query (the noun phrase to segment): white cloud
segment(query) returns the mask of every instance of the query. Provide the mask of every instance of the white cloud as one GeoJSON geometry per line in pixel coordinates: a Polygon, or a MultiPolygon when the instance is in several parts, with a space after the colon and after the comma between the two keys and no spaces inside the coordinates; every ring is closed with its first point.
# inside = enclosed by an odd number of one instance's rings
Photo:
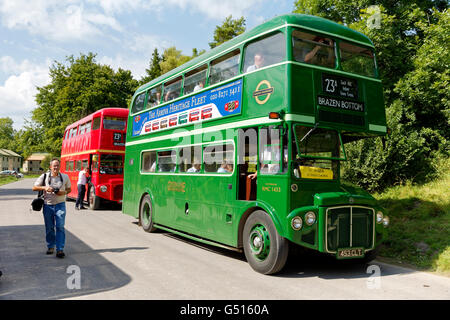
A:
{"type": "Polygon", "coordinates": [[[249,9],[254,8],[259,5],[263,5],[264,0],[223,0],[219,1],[203,0],[166,0],[164,1],[157,1],[163,3],[168,3],[179,7],[184,10],[188,10],[192,12],[198,12],[203,14],[210,18],[215,19],[221,20],[231,14],[235,18],[245,16],[245,14],[249,9]]]}
{"type": "Polygon", "coordinates": [[[58,1],[60,0],[16,0],[12,1],[0,0],[0,17],[3,25],[10,29],[23,29],[32,34],[37,34],[45,38],[60,41],[68,41],[76,39],[84,39],[102,34],[104,29],[112,29],[117,31],[121,31],[121,26],[115,18],[104,14],[98,11],[99,8],[94,8],[84,5],[84,1],[80,0],[58,1]]]}
{"type": "Polygon", "coordinates": [[[126,70],[130,70],[134,78],[138,80],[142,78],[146,74],[145,69],[149,67],[149,60],[145,58],[130,58],[130,56],[125,57],[118,53],[115,57],[104,56],[97,59],[100,64],[108,65],[116,71],[120,68],[126,70]]]}
{"type": "Polygon", "coordinates": [[[18,63],[12,58],[7,56],[0,58],[0,68],[14,74],[9,76],[5,82],[0,87],[0,117],[10,117],[14,122],[14,129],[20,129],[24,123],[24,118],[31,118],[31,111],[37,107],[35,100],[35,96],[37,92],[36,87],[44,86],[50,82],[49,71],[50,62],[48,59],[45,65],[35,65],[27,60],[18,63]]]}

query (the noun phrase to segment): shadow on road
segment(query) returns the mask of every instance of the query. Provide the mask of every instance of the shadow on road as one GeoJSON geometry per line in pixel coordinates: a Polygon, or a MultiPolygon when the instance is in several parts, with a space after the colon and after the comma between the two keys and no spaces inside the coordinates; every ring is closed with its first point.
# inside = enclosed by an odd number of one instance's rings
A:
{"type": "Polygon", "coordinates": [[[66,230],[66,258],[60,260],[53,255],[46,255],[45,234],[44,225],[27,225],[25,226],[10,226],[0,227],[0,269],[3,273],[0,283],[0,300],[11,299],[59,299],[79,296],[111,290],[124,286],[131,281],[130,277],[100,255],[101,252],[123,252],[127,250],[139,250],[148,248],[117,248],[97,250],[93,250],[78,238],[66,230]],[[76,274],[71,266],[78,266],[80,273],[80,288],[68,289],[73,286],[76,274]]]}
{"type": "Polygon", "coordinates": [[[4,186],[3,188],[0,188],[0,201],[22,200],[28,200],[31,204],[30,195],[35,196],[37,196],[37,192],[33,192],[31,189],[15,188],[8,188],[4,186]]]}
{"type": "MultiPolygon", "coordinates": [[[[380,269],[380,276],[387,276],[397,274],[406,274],[416,271],[393,266],[388,268],[383,267],[386,264],[377,264],[376,260],[369,263],[364,263],[354,260],[338,260],[334,257],[311,250],[297,247],[290,251],[288,259],[284,268],[279,273],[271,276],[287,278],[318,278],[331,280],[338,279],[353,279],[362,278],[366,279],[373,274],[373,269],[368,269],[368,265],[378,265],[380,269]]],[[[176,235],[166,231],[158,230],[163,235],[201,248],[209,251],[215,254],[220,254],[236,260],[247,261],[243,252],[237,252],[214,246],[202,243],[176,235]]]]}

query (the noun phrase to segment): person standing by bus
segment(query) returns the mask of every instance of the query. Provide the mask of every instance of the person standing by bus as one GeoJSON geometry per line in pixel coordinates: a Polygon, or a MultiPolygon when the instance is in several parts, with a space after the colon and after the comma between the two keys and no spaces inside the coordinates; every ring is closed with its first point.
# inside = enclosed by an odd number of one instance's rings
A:
{"type": "Polygon", "coordinates": [[[56,245],[56,256],[59,258],[64,258],[65,236],[65,228],[64,230],[66,211],[65,198],[67,194],[71,192],[71,184],[68,175],[60,172],[60,163],[58,159],[55,158],[50,161],[50,171],[45,174],[42,174],[36,181],[32,189],[34,191],[44,191],[44,198],[43,213],[45,225],[47,248],[47,254],[53,254],[56,245]]]}
{"type": "Polygon", "coordinates": [[[87,209],[83,206],[83,202],[86,192],[87,177],[89,173],[89,171],[88,167],[85,167],[84,169],[79,172],[77,186],[78,193],[75,208],[76,210],[85,209],[87,209]]]}

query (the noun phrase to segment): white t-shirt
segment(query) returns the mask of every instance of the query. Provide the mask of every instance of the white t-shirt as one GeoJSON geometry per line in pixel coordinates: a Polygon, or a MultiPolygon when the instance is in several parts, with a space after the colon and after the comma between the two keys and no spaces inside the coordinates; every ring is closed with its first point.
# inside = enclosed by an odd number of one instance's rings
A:
{"type": "Polygon", "coordinates": [[[87,183],[87,179],[85,171],[81,170],[83,171],[80,171],[78,176],[78,180],[77,184],[79,185],[82,184],[80,185],[85,185],[87,183]]]}

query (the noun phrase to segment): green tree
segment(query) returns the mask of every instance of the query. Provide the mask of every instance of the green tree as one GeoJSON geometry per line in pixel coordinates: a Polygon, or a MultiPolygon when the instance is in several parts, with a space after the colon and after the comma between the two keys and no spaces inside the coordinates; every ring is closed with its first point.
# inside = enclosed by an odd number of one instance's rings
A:
{"type": "Polygon", "coordinates": [[[32,123],[30,121],[26,121],[22,129],[18,130],[15,134],[13,144],[17,153],[21,154],[25,160],[29,156],[34,152],[41,152],[45,151],[43,148],[43,141],[44,131],[42,127],[32,123]]]}
{"type": "Polygon", "coordinates": [[[146,73],[147,75],[140,80],[140,83],[143,84],[149,82],[154,79],[160,76],[162,73],[160,64],[162,60],[162,57],[160,56],[157,48],[155,48],[152,54],[152,58],[149,65],[149,69],[146,69],[146,73]]]}
{"type": "Polygon", "coordinates": [[[213,36],[214,41],[209,43],[211,49],[245,32],[245,21],[244,17],[237,19],[233,19],[231,14],[223,22],[221,26],[216,26],[214,33],[214,38],[213,36]]]}
{"type": "Polygon", "coordinates": [[[0,148],[8,149],[14,151],[11,147],[12,142],[13,144],[15,132],[13,128],[13,121],[11,118],[7,117],[5,118],[0,118],[0,148]]]}
{"type": "Polygon", "coordinates": [[[433,24],[422,22],[420,27],[424,32],[424,39],[412,61],[414,69],[398,81],[394,89],[402,106],[405,117],[400,120],[403,124],[408,125],[409,129],[418,131],[422,128],[429,128],[435,130],[446,140],[450,140],[450,92],[449,88],[450,82],[450,10],[442,12],[435,11],[431,18],[437,23],[433,24]]]}
{"type": "Polygon", "coordinates": [[[161,74],[164,74],[173,69],[189,61],[192,57],[183,55],[181,51],[182,50],[177,50],[175,46],[173,46],[164,50],[162,62],[161,60],[160,64],[161,70],[161,74]]]}
{"type": "Polygon", "coordinates": [[[69,124],[88,115],[97,110],[108,107],[119,107],[126,108],[139,83],[132,78],[131,71],[120,69],[116,72],[109,66],[96,63],[95,54],[91,53],[86,55],[82,54],[77,58],[70,56],[66,59],[67,65],[56,61],[50,69],[51,83],[38,89],[36,100],[38,107],[32,111],[32,119],[37,125],[43,128],[44,135],[43,140],[43,150],[52,154],[59,155],[65,127],[69,124]]]}

